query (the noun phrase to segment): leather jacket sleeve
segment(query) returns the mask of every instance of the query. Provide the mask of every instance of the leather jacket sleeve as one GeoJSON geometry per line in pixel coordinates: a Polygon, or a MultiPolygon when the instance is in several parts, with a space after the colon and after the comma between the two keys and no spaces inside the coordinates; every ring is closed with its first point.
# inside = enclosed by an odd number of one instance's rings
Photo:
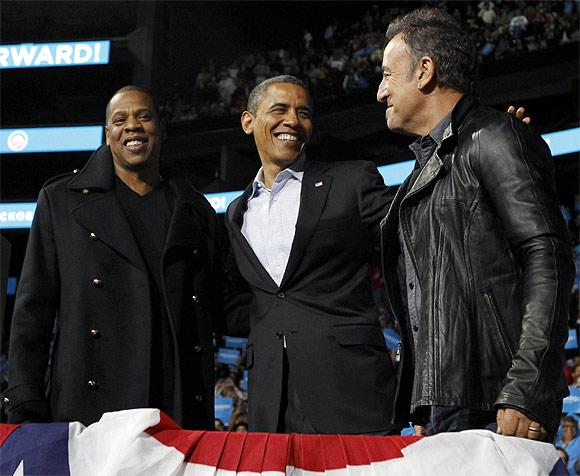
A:
{"type": "Polygon", "coordinates": [[[557,427],[560,415],[561,399],[567,392],[563,376],[564,354],[563,348],[567,338],[567,325],[569,301],[574,271],[567,231],[560,210],[554,182],[552,161],[547,145],[524,124],[506,115],[506,122],[481,129],[474,143],[479,161],[477,166],[483,190],[500,221],[522,277],[521,325],[522,333],[511,366],[504,380],[502,389],[496,401],[496,406],[512,406],[537,419],[548,428],[557,427]]]}

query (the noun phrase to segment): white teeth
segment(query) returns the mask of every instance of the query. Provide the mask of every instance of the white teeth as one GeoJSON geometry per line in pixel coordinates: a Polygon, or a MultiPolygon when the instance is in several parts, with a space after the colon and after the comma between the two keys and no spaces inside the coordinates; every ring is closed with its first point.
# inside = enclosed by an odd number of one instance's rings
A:
{"type": "Polygon", "coordinates": [[[132,147],[130,146],[134,146],[141,145],[143,142],[140,140],[130,140],[132,141],[128,141],[126,145],[132,147]]]}
{"type": "Polygon", "coordinates": [[[299,140],[298,136],[289,134],[280,134],[279,136],[278,134],[278,139],[283,140],[293,141],[297,141],[299,140]]]}

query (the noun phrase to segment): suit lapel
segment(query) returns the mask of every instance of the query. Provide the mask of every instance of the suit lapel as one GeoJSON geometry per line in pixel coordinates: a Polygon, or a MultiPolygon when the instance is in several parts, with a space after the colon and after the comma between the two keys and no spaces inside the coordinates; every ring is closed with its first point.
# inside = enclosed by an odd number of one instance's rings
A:
{"type": "Polygon", "coordinates": [[[280,287],[283,287],[292,276],[299,266],[307,246],[315,230],[325,205],[332,182],[332,177],[324,173],[325,167],[319,163],[307,161],[303,178],[300,199],[300,207],[296,225],[296,230],[288,262],[280,287]]]}
{"type": "Polygon", "coordinates": [[[235,239],[241,249],[252,267],[261,278],[264,283],[270,288],[277,288],[278,286],[263,266],[257,257],[246,239],[243,235],[241,231],[243,223],[243,216],[247,209],[247,202],[252,190],[252,184],[250,184],[236,202],[235,202],[230,221],[231,225],[233,238],[235,239]]]}
{"type": "Polygon", "coordinates": [[[206,205],[199,202],[204,199],[196,192],[188,181],[182,177],[174,177],[168,179],[168,185],[172,192],[174,199],[173,210],[164,246],[163,255],[165,256],[172,248],[195,248],[201,245],[201,238],[205,234],[203,230],[208,227],[207,217],[200,213],[199,210],[206,205]]]}

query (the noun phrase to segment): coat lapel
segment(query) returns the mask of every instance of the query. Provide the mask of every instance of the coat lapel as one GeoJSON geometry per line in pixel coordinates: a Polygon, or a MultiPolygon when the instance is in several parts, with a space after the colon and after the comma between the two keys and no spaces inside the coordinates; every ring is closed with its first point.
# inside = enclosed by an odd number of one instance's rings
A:
{"type": "Polygon", "coordinates": [[[87,230],[87,233],[94,233],[96,237],[141,269],[146,269],[144,262],[130,227],[115,194],[114,187],[114,170],[110,149],[106,146],[101,146],[91,157],[82,171],[69,182],[68,188],[86,197],[86,202],[82,203],[71,210],[74,220],[87,230]]]}
{"type": "Polygon", "coordinates": [[[439,176],[442,170],[449,170],[452,165],[453,156],[446,154],[454,148],[457,135],[456,124],[462,124],[464,118],[467,113],[476,103],[475,99],[469,96],[465,95],[460,100],[453,110],[451,123],[445,131],[441,146],[434,153],[424,166],[408,194],[404,197],[405,201],[410,197],[423,190],[433,183],[439,176]],[[445,157],[445,162],[440,158],[445,157]]]}
{"type": "Polygon", "coordinates": [[[435,180],[444,166],[442,161],[436,151],[427,162],[424,167],[423,167],[411,189],[405,198],[406,199],[424,189],[435,180]]]}
{"type": "Polygon", "coordinates": [[[132,231],[118,201],[114,191],[111,191],[73,209],[72,214],[75,220],[88,231],[86,233],[94,233],[98,239],[102,241],[117,252],[126,258],[133,264],[142,269],[145,269],[145,265],[132,231]]]}
{"type": "Polygon", "coordinates": [[[381,233],[381,250],[383,258],[383,263],[391,257],[398,248],[395,244],[395,240],[397,240],[400,205],[407,191],[413,175],[415,171],[411,173],[399,187],[387,214],[382,220],[380,225],[381,233]]]}
{"type": "Polygon", "coordinates": [[[300,207],[296,225],[296,230],[288,262],[280,287],[284,286],[292,276],[299,266],[307,246],[315,230],[324,208],[332,182],[332,177],[324,173],[325,166],[317,162],[308,162],[307,160],[303,177],[300,199],[300,207]]]}

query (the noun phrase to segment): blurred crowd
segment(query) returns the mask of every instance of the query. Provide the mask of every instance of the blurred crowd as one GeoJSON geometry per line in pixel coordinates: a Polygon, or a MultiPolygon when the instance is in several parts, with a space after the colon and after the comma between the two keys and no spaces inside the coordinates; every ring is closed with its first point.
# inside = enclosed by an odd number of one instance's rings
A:
{"type": "Polygon", "coordinates": [[[248,432],[248,417],[247,392],[241,389],[245,387],[244,382],[243,363],[244,357],[243,353],[239,365],[226,365],[222,364],[217,366],[217,378],[215,388],[215,397],[231,397],[233,406],[231,415],[228,420],[224,421],[216,415],[215,422],[215,431],[248,432]]]}
{"type": "MultiPolygon", "coordinates": [[[[161,109],[166,121],[173,122],[203,120],[210,127],[217,122],[213,119],[239,115],[246,107],[247,96],[254,86],[266,78],[282,74],[291,74],[299,77],[308,83],[318,109],[322,106],[331,106],[337,98],[344,107],[350,105],[348,99],[374,94],[380,74],[385,32],[392,19],[412,7],[402,8],[389,4],[377,4],[368,9],[353,23],[345,24],[334,17],[321,32],[306,29],[297,34],[296,41],[289,45],[270,51],[256,51],[236,59],[229,64],[222,64],[212,61],[198,71],[192,91],[175,90],[174,95],[163,103],[161,109]]],[[[483,63],[570,42],[579,40],[579,1],[550,2],[497,0],[476,2],[426,2],[432,5],[447,9],[463,23],[474,36],[483,63]]]]}

